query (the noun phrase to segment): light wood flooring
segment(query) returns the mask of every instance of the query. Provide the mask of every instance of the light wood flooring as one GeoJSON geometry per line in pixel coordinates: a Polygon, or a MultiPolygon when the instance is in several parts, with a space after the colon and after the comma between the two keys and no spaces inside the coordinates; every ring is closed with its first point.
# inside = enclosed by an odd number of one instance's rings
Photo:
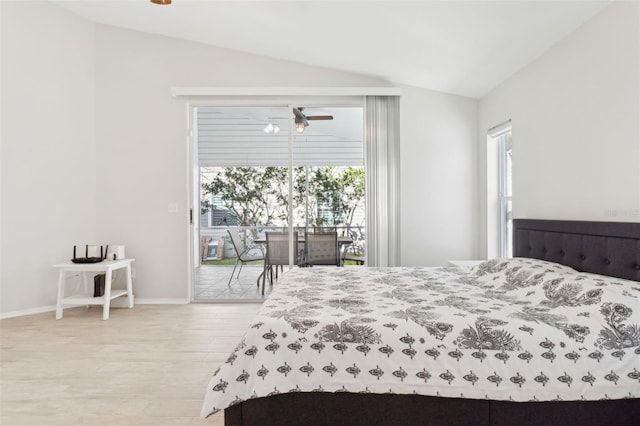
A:
{"type": "Polygon", "coordinates": [[[259,308],[259,304],[240,303],[235,304],[137,305],[133,309],[119,308],[111,309],[109,321],[102,321],[102,307],[65,309],[62,320],[56,320],[53,312],[0,320],[0,422],[1,426],[145,425],[224,425],[222,412],[205,420],[198,418],[209,377],[236,346],[259,308]]]}

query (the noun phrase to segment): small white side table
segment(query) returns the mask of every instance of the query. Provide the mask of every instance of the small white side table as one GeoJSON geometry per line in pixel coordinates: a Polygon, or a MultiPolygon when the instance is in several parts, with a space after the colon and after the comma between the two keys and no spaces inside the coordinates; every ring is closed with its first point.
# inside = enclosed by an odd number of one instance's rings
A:
{"type": "Polygon", "coordinates": [[[63,315],[63,309],[64,305],[103,305],[103,320],[108,320],[111,300],[123,296],[127,296],[128,308],[133,308],[133,295],[131,269],[131,263],[136,259],[123,259],[121,260],[107,260],[97,263],[74,263],[70,261],[65,263],[53,265],[59,269],[58,293],[56,311],[56,319],[61,319],[63,315]],[[85,292],[66,296],[65,295],[66,272],[92,272],[105,273],[105,284],[104,295],[101,297],[93,297],[93,285],[87,285],[85,276],[85,292]],[[111,289],[113,271],[119,269],[126,269],[126,289],[111,289]]]}

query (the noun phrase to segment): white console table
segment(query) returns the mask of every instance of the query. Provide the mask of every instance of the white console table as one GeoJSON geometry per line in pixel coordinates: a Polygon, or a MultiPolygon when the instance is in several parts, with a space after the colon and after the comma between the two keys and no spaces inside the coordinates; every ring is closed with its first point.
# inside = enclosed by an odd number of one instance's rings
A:
{"type": "Polygon", "coordinates": [[[103,305],[103,320],[108,320],[111,300],[123,296],[127,296],[127,302],[128,308],[133,308],[133,291],[132,284],[131,263],[136,259],[124,259],[120,260],[106,260],[96,263],[74,263],[70,261],[65,263],[54,265],[59,271],[58,293],[56,311],[56,319],[61,319],[63,315],[63,305],[103,305]],[[82,272],[90,272],[105,273],[105,284],[104,295],[100,297],[93,297],[93,281],[89,286],[85,275],[84,292],[65,296],[66,273],[73,273],[82,272]],[[118,269],[126,269],[126,289],[111,289],[113,271],[118,269]]]}

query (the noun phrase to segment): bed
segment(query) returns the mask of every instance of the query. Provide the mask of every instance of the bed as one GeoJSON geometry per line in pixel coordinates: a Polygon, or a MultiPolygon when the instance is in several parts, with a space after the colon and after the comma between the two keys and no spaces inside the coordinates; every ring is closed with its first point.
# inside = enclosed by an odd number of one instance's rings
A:
{"type": "Polygon", "coordinates": [[[297,268],[285,273],[234,352],[211,378],[202,407],[203,418],[223,410],[226,425],[352,425],[468,424],[473,425],[552,424],[637,424],[640,413],[640,223],[514,220],[514,259],[492,259],[470,269],[449,267],[429,268],[297,268]]]}

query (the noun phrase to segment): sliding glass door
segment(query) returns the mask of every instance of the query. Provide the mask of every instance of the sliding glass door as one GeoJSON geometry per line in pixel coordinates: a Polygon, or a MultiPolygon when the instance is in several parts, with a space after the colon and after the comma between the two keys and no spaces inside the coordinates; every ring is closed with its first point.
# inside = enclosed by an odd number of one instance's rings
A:
{"type": "MultiPolygon", "coordinates": [[[[194,186],[198,187],[198,221],[194,225],[194,238],[199,244],[199,257],[194,263],[194,300],[213,300],[262,299],[257,284],[263,269],[264,236],[267,231],[294,229],[302,233],[323,226],[331,226],[354,242],[348,249],[354,252],[364,249],[364,171],[362,137],[362,107],[301,107],[288,105],[276,107],[197,107],[194,116],[194,170],[198,171],[194,186]]],[[[291,251],[291,265],[298,263],[298,254],[291,251]]]]}
{"type": "Polygon", "coordinates": [[[346,252],[363,256],[365,235],[365,182],[363,132],[363,109],[359,107],[323,107],[296,108],[294,115],[297,120],[293,137],[293,154],[294,176],[293,196],[295,209],[293,216],[293,224],[299,229],[303,229],[307,232],[336,231],[340,239],[340,264],[346,252]],[[300,125],[301,120],[305,126],[300,125]]]}

